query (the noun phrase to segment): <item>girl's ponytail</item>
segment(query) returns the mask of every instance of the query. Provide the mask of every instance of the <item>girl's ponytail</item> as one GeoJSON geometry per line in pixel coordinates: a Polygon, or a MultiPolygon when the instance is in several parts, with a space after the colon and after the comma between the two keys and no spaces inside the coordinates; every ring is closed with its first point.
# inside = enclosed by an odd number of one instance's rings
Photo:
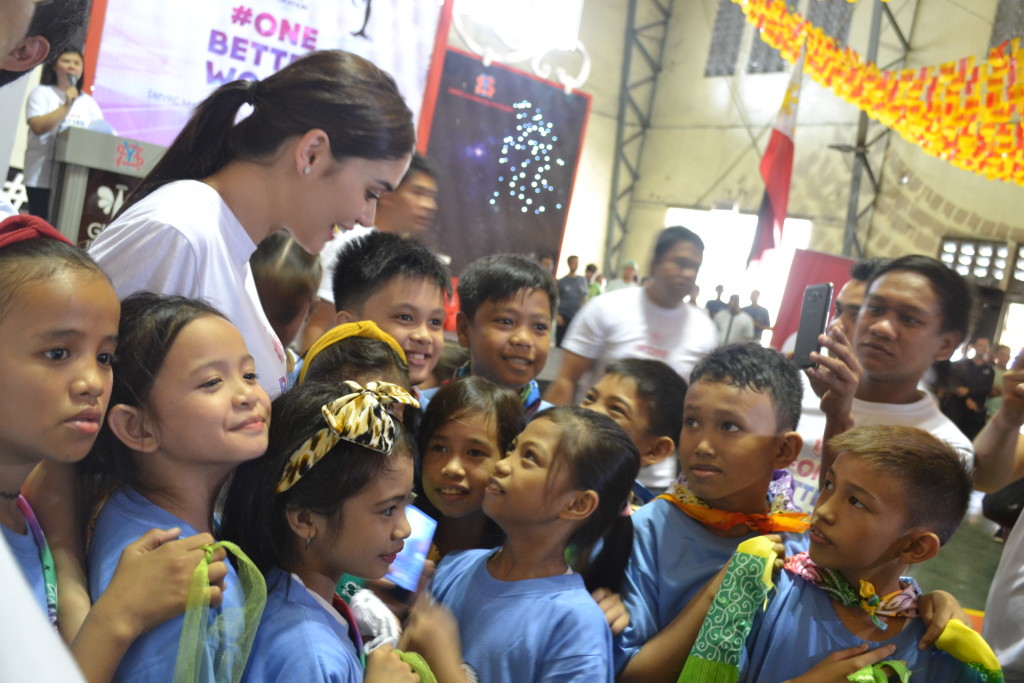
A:
{"type": "Polygon", "coordinates": [[[602,538],[603,543],[599,552],[590,564],[581,571],[587,590],[591,592],[599,588],[607,588],[616,593],[621,592],[621,585],[632,550],[633,540],[633,526],[631,516],[621,514],[608,528],[602,538]]]}
{"type": "Polygon", "coordinates": [[[121,209],[121,213],[163,185],[177,180],[206,178],[232,161],[262,161],[268,159],[290,138],[299,137],[314,129],[324,130],[328,137],[333,158],[339,160],[351,157],[394,160],[412,153],[416,141],[412,113],[402,98],[392,77],[364,58],[340,50],[314,51],[261,81],[234,81],[221,86],[199,104],[186,125],[157,165],[129,197],[121,209]],[[246,103],[253,105],[253,113],[235,124],[239,108],[246,103]]]}
{"type": "Polygon", "coordinates": [[[583,408],[557,407],[543,412],[535,419],[548,419],[563,428],[556,453],[569,465],[573,489],[596,491],[599,499],[597,508],[575,531],[569,540],[571,567],[583,576],[587,588],[592,591],[602,587],[617,591],[623,577],[632,545],[633,528],[631,519],[624,515],[633,483],[639,471],[640,455],[632,440],[622,428],[607,416],[583,408]],[[592,551],[600,539],[604,542],[601,552],[591,563],[592,551]]]}

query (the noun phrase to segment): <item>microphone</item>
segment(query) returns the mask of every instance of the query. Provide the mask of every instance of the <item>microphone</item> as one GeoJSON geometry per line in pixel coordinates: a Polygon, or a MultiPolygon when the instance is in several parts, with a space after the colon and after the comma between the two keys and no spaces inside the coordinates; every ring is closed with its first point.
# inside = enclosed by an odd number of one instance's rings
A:
{"type": "Polygon", "coordinates": [[[68,76],[71,87],[77,88],[78,83],[79,79],[79,76],[75,74],[69,74],[68,76]]]}

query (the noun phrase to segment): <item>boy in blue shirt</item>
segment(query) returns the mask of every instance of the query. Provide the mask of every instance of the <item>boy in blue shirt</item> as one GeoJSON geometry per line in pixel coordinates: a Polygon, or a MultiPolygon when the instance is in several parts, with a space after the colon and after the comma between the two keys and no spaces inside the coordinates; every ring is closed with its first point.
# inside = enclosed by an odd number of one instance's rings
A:
{"type": "Polygon", "coordinates": [[[740,542],[764,533],[780,533],[788,555],[806,549],[807,516],[795,511],[790,503],[791,479],[782,471],[799,453],[803,441],[795,430],[800,412],[802,389],[798,368],[776,351],[753,344],[738,344],[717,348],[695,367],[685,399],[679,446],[682,476],[669,492],[639,509],[633,516],[635,538],[622,595],[632,621],[616,644],[616,668],[621,680],[649,680],[668,671],[681,671],[684,655],[673,637],[651,638],[684,626],[681,611],[698,591],[731,557],[740,542]]]}
{"type": "MultiPolygon", "coordinates": [[[[949,621],[934,647],[918,647],[926,628],[918,617],[919,588],[913,579],[902,577],[910,565],[932,558],[956,529],[967,508],[971,489],[971,477],[956,452],[946,443],[917,428],[887,426],[857,427],[831,440],[828,447],[838,456],[827,474],[809,526],[810,551],[790,558],[777,578],[777,590],[766,610],[755,617],[743,651],[738,653],[739,681],[769,682],[828,676],[842,679],[854,673],[887,675],[904,667],[924,681],[1002,681],[997,662],[984,641],[960,622],[949,621]],[[871,657],[863,648],[880,646],[871,657]],[[939,650],[949,648],[960,660],[939,650]],[[897,664],[877,663],[881,658],[897,664]]],[[[701,653],[687,662],[684,678],[710,666],[716,669],[728,659],[701,646],[710,630],[702,631],[695,652],[701,653]]],[[[751,615],[738,614],[735,631],[711,614],[717,634],[740,633],[751,615]]],[[[755,600],[751,607],[758,611],[763,601],[755,600]]]]}
{"type": "MultiPolygon", "coordinates": [[[[500,254],[481,258],[468,265],[458,280],[460,308],[456,321],[459,343],[470,350],[470,361],[456,371],[455,380],[469,375],[479,375],[516,392],[520,397],[529,416],[552,405],[542,400],[536,378],[544,367],[551,344],[551,327],[558,301],[556,284],[550,274],[530,259],[513,254],[500,254]]],[[[436,390],[426,390],[422,396],[428,400],[436,390]]]]}

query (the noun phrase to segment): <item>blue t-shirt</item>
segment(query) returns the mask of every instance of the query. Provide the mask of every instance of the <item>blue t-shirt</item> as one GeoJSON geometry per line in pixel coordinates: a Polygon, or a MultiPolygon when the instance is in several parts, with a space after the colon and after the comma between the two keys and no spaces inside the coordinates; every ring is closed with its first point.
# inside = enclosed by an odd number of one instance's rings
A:
{"type": "Polygon", "coordinates": [[[754,683],[776,683],[794,678],[808,671],[832,652],[868,643],[871,650],[886,644],[896,644],[897,650],[889,659],[904,661],[912,673],[912,681],[952,683],[982,680],[976,671],[935,647],[920,651],[917,645],[926,630],[920,619],[911,619],[898,634],[882,642],[866,642],[847,630],[836,614],[828,595],[813,584],[782,570],[776,577],[777,593],[772,596],[768,608],[757,615],[741,656],[739,681],[754,683]]]}
{"type": "MultiPolygon", "coordinates": [[[[713,534],[708,527],[684,513],[668,500],[656,499],[633,513],[634,543],[622,588],[622,598],[630,614],[630,624],[615,642],[615,671],[620,672],[643,645],[671,622],[705,583],[731,558],[740,543],[759,534],[752,532],[741,537],[725,538],[713,534]]],[[[804,534],[783,533],[782,537],[788,556],[806,550],[809,543],[804,534]]]]}
{"type": "MultiPolygon", "coordinates": [[[[181,527],[181,538],[198,533],[190,525],[154,504],[126,485],[115,492],[104,504],[96,523],[88,553],[90,595],[94,601],[105,591],[115,572],[118,562],[125,547],[153,528],[181,527]]],[[[173,676],[184,617],[180,615],[151,629],[134,641],[121,661],[115,676],[116,680],[133,681],[167,681],[173,676]]],[[[216,624],[241,625],[244,598],[237,574],[229,561],[221,608],[210,610],[207,646],[202,663],[206,673],[202,680],[213,680],[214,670],[210,655],[220,658],[240,658],[234,637],[236,629],[229,629],[223,639],[218,638],[216,624]]],[[[164,590],[161,586],[153,585],[152,591],[164,590]]],[[[231,666],[244,667],[244,661],[231,666]]]]}
{"type": "Polygon", "coordinates": [[[603,613],[588,593],[580,576],[572,574],[508,582],[493,578],[485,563],[496,550],[484,549],[448,554],[438,567],[431,588],[436,599],[453,612],[458,621],[464,660],[476,673],[478,680],[489,683],[586,682],[613,681],[610,631],[603,613]]]}
{"type": "Polygon", "coordinates": [[[20,534],[13,531],[5,525],[0,524],[5,539],[35,599],[44,615],[49,615],[46,597],[46,590],[39,550],[31,533],[26,526],[26,534],[20,534]]]}
{"type": "Polygon", "coordinates": [[[354,645],[348,636],[347,629],[314,598],[305,587],[288,574],[276,569],[267,573],[267,602],[253,646],[248,667],[243,680],[254,682],[289,681],[346,683],[363,681],[363,669],[354,645]]]}

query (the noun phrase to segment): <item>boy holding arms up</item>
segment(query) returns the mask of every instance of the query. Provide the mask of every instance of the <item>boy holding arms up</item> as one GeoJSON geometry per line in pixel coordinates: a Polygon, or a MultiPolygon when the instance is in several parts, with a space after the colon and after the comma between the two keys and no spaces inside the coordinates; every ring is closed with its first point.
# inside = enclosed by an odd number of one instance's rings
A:
{"type": "Polygon", "coordinates": [[[670,637],[648,643],[656,634],[681,623],[677,617],[693,596],[729,560],[740,542],[764,533],[780,533],[789,555],[806,548],[806,516],[792,510],[788,495],[791,479],[781,471],[798,455],[802,442],[795,430],[799,416],[802,388],[797,368],[776,351],[756,345],[742,344],[717,348],[694,368],[685,398],[679,452],[685,484],[675,484],[669,492],[641,508],[633,516],[635,538],[622,595],[632,620],[616,646],[616,668],[622,680],[651,680],[655,675],[681,670],[683,661],[677,643],[670,637]]]}
{"type": "Polygon", "coordinates": [[[334,268],[333,285],[337,324],[371,320],[396,340],[403,349],[409,368],[410,381],[414,386],[427,379],[440,359],[444,344],[443,329],[445,295],[452,295],[448,268],[422,244],[390,233],[373,231],[350,242],[338,253],[334,268]]]}
{"type": "MultiPolygon", "coordinates": [[[[558,299],[556,285],[550,274],[533,261],[517,255],[501,254],[481,258],[468,265],[458,281],[460,308],[457,318],[457,331],[460,344],[470,350],[470,361],[456,371],[455,379],[471,375],[479,375],[516,392],[520,397],[529,416],[552,405],[542,401],[536,379],[544,367],[551,344],[550,330],[558,299]]],[[[423,396],[428,399],[434,392],[428,389],[423,396]]]]}

